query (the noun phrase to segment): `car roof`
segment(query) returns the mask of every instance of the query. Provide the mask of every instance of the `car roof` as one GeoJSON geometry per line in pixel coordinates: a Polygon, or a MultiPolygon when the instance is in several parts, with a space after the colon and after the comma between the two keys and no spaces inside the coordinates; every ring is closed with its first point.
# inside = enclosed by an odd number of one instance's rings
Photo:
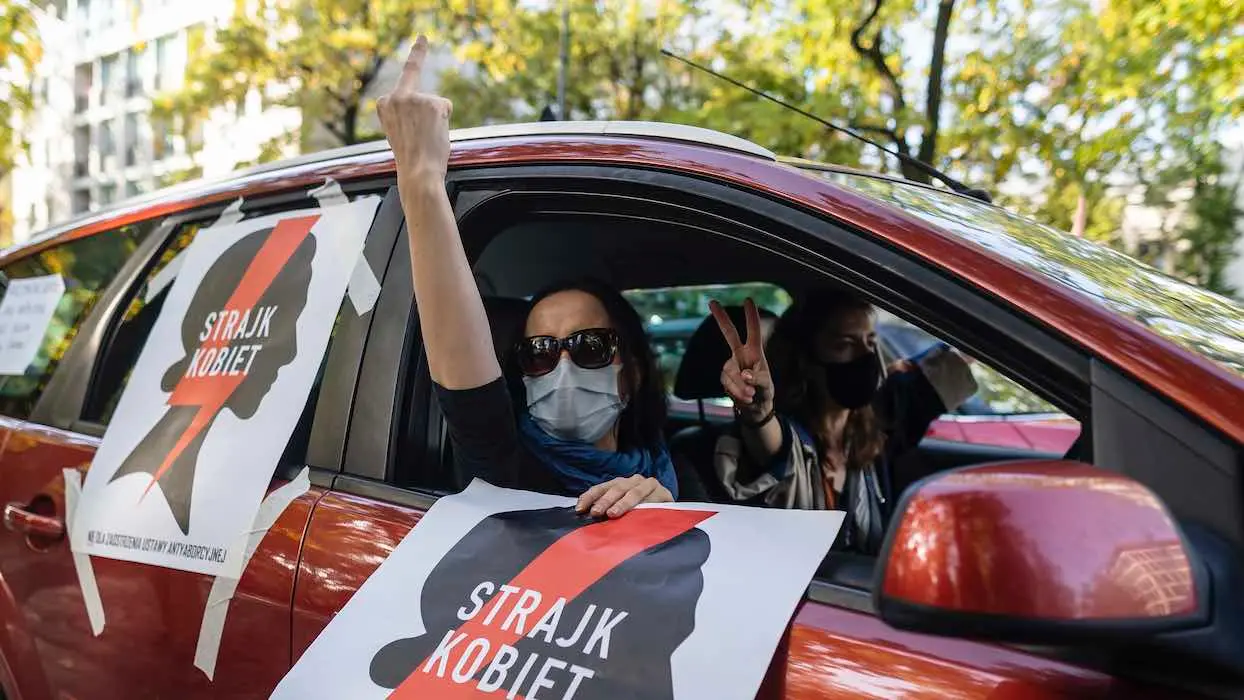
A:
{"type": "MultiPolygon", "coordinates": [[[[454,130],[450,169],[520,165],[588,164],[653,168],[722,181],[819,213],[861,231],[1009,303],[1155,388],[1240,442],[1244,442],[1244,423],[1238,419],[1238,405],[1244,404],[1244,376],[1205,351],[1204,334],[1192,314],[1145,323],[1131,309],[1068,282],[1079,274],[1076,259],[1040,259],[1012,244],[1026,236],[1048,247],[1060,234],[1006,210],[937,188],[839,167],[781,158],[747,141],[695,127],[629,122],[543,122],[454,130]],[[984,231],[982,221],[1005,230],[984,231]]],[[[0,252],[0,265],[48,246],[140,220],[245,196],[250,197],[308,187],[330,177],[342,181],[392,176],[394,163],[386,142],[379,141],[312,154],[252,168],[216,180],[187,183],[55,226],[25,245],[0,252]]],[[[1113,264],[1139,270],[1140,264],[1114,252],[1113,264]]],[[[1219,310],[1234,324],[1231,304],[1215,297],[1219,310]]],[[[1187,294],[1177,304],[1204,298],[1187,294]]],[[[1181,293],[1195,288],[1176,283],[1181,293]]]]}

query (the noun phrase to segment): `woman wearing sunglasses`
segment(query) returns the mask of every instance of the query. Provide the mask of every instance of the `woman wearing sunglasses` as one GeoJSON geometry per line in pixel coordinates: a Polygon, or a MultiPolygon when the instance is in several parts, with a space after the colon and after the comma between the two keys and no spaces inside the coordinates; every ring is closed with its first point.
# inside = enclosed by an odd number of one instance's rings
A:
{"type": "Polygon", "coordinates": [[[637,312],[614,290],[592,281],[558,285],[537,295],[507,364],[512,371],[508,387],[493,349],[488,319],[462,244],[445,187],[449,150],[448,121],[452,106],[446,99],[419,90],[428,42],[418,37],[393,91],[378,101],[378,112],[395,158],[399,192],[407,224],[416,298],[427,358],[460,473],[501,485],[578,496],[577,510],[597,516],[618,517],[641,502],[673,501],[678,492],[674,469],[661,437],[666,407],[658,373],[637,312]]]}

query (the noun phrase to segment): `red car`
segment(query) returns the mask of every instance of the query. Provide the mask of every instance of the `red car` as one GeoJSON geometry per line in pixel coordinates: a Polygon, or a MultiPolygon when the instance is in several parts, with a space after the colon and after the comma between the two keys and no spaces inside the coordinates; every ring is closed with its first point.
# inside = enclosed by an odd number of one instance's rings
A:
{"type": "MultiPolygon", "coordinates": [[[[689,127],[603,123],[545,123],[456,131],[447,185],[498,338],[524,313],[527,296],[553,278],[590,272],[626,290],[766,282],[794,292],[829,281],[849,284],[888,310],[972,355],[1083,426],[1079,439],[1055,460],[1037,450],[947,443],[925,463],[939,469],[907,489],[878,560],[831,553],[813,580],[770,667],[761,698],[1104,698],[1237,696],[1244,691],[1244,356],[1244,309],[1160,274],[1120,254],[1060,234],[999,208],[940,189],[845,169],[780,159],[751,143],[689,127]]],[[[152,195],[70,222],[0,256],[0,268],[11,280],[58,272],[67,286],[38,355],[24,375],[0,378],[0,499],[6,526],[0,538],[0,685],[9,699],[264,697],[439,495],[465,485],[452,466],[423,356],[391,153],[378,143],[318,154],[152,195]],[[315,205],[308,191],[333,177],[348,195],[383,194],[364,254],[382,282],[379,301],[361,316],[344,302],[318,385],[279,465],[259,464],[279,486],[308,464],[314,487],[285,510],[248,564],[228,613],[213,681],[194,667],[195,648],[211,579],[196,574],[100,558],[92,560],[108,621],[101,636],[92,636],[65,535],[63,468],[86,469],[165,297],[165,265],[239,195],[249,216],[315,205]]]]}

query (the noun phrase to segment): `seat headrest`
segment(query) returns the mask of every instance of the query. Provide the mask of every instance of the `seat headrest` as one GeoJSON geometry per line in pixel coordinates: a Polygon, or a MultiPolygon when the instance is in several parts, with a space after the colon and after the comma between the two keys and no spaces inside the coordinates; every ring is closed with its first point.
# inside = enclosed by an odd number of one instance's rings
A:
{"type": "MultiPolygon", "coordinates": [[[[713,316],[709,315],[703,319],[688,341],[678,371],[673,392],[676,397],[685,400],[707,400],[726,396],[720,380],[722,368],[730,355],[730,350],[713,316]]],[[[746,320],[743,306],[724,306],[725,311],[741,334],[745,336],[746,320]]],[[[760,307],[763,336],[766,341],[774,326],[777,315],[760,307]]]]}
{"type": "Polygon", "coordinates": [[[490,326],[494,348],[499,361],[503,361],[504,356],[518,336],[519,330],[525,322],[531,305],[527,300],[512,298],[484,296],[483,301],[485,310],[490,326]]]}

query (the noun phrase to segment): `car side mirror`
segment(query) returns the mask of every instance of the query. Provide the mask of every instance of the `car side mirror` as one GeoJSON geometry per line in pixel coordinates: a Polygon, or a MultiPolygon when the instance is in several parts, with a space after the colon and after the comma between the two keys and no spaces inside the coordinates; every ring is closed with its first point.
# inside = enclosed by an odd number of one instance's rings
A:
{"type": "Polygon", "coordinates": [[[937,474],[913,485],[905,492],[884,543],[874,586],[874,604],[883,620],[897,628],[936,634],[1035,644],[1082,644],[1092,640],[1130,639],[1205,625],[1209,619],[1208,577],[1162,502],[1148,488],[1120,474],[1071,461],[1023,461],[978,466],[937,474]]]}

